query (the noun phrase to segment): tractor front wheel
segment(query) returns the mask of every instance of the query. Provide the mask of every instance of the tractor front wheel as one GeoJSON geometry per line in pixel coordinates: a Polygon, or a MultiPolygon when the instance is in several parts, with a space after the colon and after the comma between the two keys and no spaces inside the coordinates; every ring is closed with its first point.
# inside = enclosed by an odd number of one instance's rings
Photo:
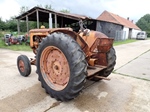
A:
{"type": "Polygon", "coordinates": [[[31,65],[29,60],[27,56],[25,55],[20,55],[19,57],[18,55],[17,62],[17,66],[19,71],[22,76],[26,77],[30,75],[31,71],[31,65]]]}

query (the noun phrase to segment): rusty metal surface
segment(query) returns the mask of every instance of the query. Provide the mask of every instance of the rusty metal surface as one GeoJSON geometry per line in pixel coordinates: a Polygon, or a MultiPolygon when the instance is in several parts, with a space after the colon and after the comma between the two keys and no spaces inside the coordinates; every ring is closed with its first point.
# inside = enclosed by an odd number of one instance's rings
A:
{"type": "Polygon", "coordinates": [[[46,47],[43,51],[41,55],[40,62],[40,66],[41,72],[45,81],[49,86],[55,90],[63,90],[67,85],[69,81],[70,75],[70,70],[68,62],[65,56],[61,50],[53,46],[48,46],[50,47],[46,47]]]}
{"type": "Polygon", "coordinates": [[[61,32],[66,34],[75,39],[76,41],[80,46],[85,53],[88,51],[88,46],[84,39],[79,35],[80,34],[75,32],[70,28],[57,28],[52,30],[51,30],[50,34],[56,32],[61,32]]]}
{"type": "Polygon", "coordinates": [[[113,43],[113,39],[109,38],[104,38],[100,39],[100,44],[99,42],[98,48],[99,52],[104,52],[104,53],[108,52],[110,48],[111,48],[113,43]]]}
{"type": "Polygon", "coordinates": [[[43,38],[47,37],[47,35],[56,31],[61,31],[59,32],[63,31],[67,31],[65,32],[69,31],[73,31],[72,30],[71,28],[57,28],[51,29],[44,28],[40,29],[33,29],[29,31],[30,39],[30,47],[33,48],[37,48],[39,43],[41,42],[39,40],[38,42],[33,39],[37,36],[38,36],[40,40],[43,38]]]}
{"type": "Polygon", "coordinates": [[[33,50],[36,46],[37,49],[39,41],[38,44],[35,40],[34,42],[34,37],[36,36],[40,37],[40,39],[44,38],[45,37],[50,33],[47,31],[50,31],[46,29],[42,29],[40,30],[41,29],[36,29],[35,32],[33,29],[30,33],[30,46],[33,50]],[[40,31],[38,33],[38,30],[40,31]],[[45,31],[44,32],[44,30],[45,30],[45,31]],[[36,30],[37,30],[37,31],[36,31],[36,30]]]}
{"type": "Polygon", "coordinates": [[[72,29],[70,28],[51,28],[53,29],[47,28],[42,28],[40,29],[33,29],[28,32],[31,33],[38,33],[43,32],[41,33],[46,32],[47,33],[48,31],[48,33],[58,30],[71,30],[72,32],[72,29]]]}
{"type": "Polygon", "coordinates": [[[90,65],[94,66],[96,64],[100,65],[107,66],[107,62],[106,53],[109,51],[113,44],[113,39],[108,38],[106,35],[100,32],[94,31],[84,31],[86,32],[82,32],[79,34],[85,42],[87,46],[86,50],[83,51],[85,52],[87,61],[89,64],[90,65]],[[92,63],[92,61],[89,60],[94,59],[98,61],[94,61],[94,63],[92,63]]]}
{"type": "Polygon", "coordinates": [[[83,50],[83,51],[87,51],[87,45],[83,39],[75,32],[71,29],[73,28],[56,28],[52,29],[34,29],[30,30],[30,46],[33,50],[33,51],[36,55],[35,49],[38,48],[39,42],[38,40],[38,42],[33,40],[34,36],[39,36],[41,40],[43,38],[44,38],[49,34],[56,32],[61,32],[66,34],[70,36],[76,40],[79,45],[80,45],[83,50]]]}
{"type": "Polygon", "coordinates": [[[106,68],[106,66],[96,66],[92,67],[88,67],[87,71],[88,73],[88,77],[93,75],[106,68]]]}
{"type": "Polygon", "coordinates": [[[28,32],[31,33],[38,33],[43,32],[41,33],[46,32],[48,32],[52,29],[43,28],[45,29],[33,29],[28,32]]]}
{"type": "Polygon", "coordinates": [[[19,68],[21,72],[24,72],[25,70],[25,66],[23,61],[21,60],[19,60],[19,68]]]}
{"type": "Polygon", "coordinates": [[[107,66],[107,60],[106,53],[99,53],[98,55],[98,59],[97,64],[105,66],[107,66]]]}
{"type": "Polygon", "coordinates": [[[36,63],[36,59],[31,58],[30,60],[30,64],[33,65],[37,64],[36,63]]]}
{"type": "Polygon", "coordinates": [[[88,63],[90,66],[94,66],[95,65],[95,61],[97,61],[97,59],[94,59],[90,58],[88,62],[88,63]]]}
{"type": "Polygon", "coordinates": [[[83,32],[79,34],[83,39],[85,41],[89,48],[91,48],[91,47],[94,43],[97,38],[95,36],[95,32],[94,31],[90,31],[88,35],[83,36],[84,34],[84,32],[83,32]]]}

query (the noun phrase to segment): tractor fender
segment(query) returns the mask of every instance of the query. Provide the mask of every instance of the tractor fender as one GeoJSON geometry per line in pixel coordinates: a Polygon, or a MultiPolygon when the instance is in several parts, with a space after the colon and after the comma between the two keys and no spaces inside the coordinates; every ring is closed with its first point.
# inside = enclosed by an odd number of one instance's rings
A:
{"type": "Polygon", "coordinates": [[[54,33],[55,32],[60,32],[68,35],[74,39],[75,41],[76,39],[76,41],[82,49],[83,51],[87,51],[88,47],[87,43],[86,43],[82,37],[77,33],[75,32],[70,28],[57,28],[59,29],[51,30],[50,34],[54,33]]]}
{"type": "Polygon", "coordinates": [[[78,33],[74,32],[71,28],[55,28],[57,29],[52,29],[49,33],[51,34],[55,32],[60,32],[66,34],[67,34],[76,40],[77,34],[78,33]]]}
{"type": "Polygon", "coordinates": [[[88,46],[88,47],[90,50],[90,52],[94,52],[92,51],[97,47],[98,47],[102,50],[100,51],[107,52],[108,52],[112,46],[113,44],[113,39],[108,37],[104,34],[100,32],[96,31],[89,31],[88,34],[84,35],[84,31],[83,33],[80,33],[80,35],[85,42],[88,46]],[[107,49],[106,47],[107,45],[107,49]]]}

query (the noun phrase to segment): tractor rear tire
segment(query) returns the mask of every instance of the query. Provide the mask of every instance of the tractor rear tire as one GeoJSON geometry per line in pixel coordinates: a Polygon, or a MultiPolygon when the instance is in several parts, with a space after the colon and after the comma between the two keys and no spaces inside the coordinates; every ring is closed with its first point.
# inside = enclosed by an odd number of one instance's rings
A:
{"type": "Polygon", "coordinates": [[[22,76],[26,77],[30,75],[31,71],[31,65],[29,60],[27,56],[25,55],[20,55],[19,57],[18,55],[17,62],[17,66],[19,71],[22,76]]]}
{"type": "MultiPolygon", "coordinates": [[[[116,53],[114,48],[112,47],[107,54],[107,64],[108,62],[107,68],[103,70],[98,73],[99,76],[107,77],[111,74],[114,69],[114,67],[116,63],[116,53]]],[[[101,79],[93,77],[91,80],[96,81],[102,80],[101,79]]]]}
{"type": "Polygon", "coordinates": [[[106,69],[105,69],[98,74],[101,76],[108,77],[112,72],[114,69],[114,67],[116,63],[116,53],[114,48],[112,47],[108,53],[107,54],[107,60],[108,64],[106,69]]]}
{"type": "Polygon", "coordinates": [[[37,69],[37,73],[39,77],[39,81],[41,82],[41,85],[50,96],[60,101],[68,101],[77,97],[83,88],[86,80],[87,70],[87,62],[86,62],[84,53],[80,47],[74,39],[68,35],[60,32],[56,32],[52,34],[43,39],[37,50],[36,63],[37,69]]]}

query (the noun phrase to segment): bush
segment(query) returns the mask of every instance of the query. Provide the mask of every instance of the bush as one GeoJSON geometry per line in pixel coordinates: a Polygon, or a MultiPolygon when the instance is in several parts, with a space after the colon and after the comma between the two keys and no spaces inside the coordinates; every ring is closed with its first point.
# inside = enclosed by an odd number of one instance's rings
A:
{"type": "Polygon", "coordinates": [[[147,35],[147,37],[150,37],[150,31],[146,31],[147,35]]]}
{"type": "Polygon", "coordinates": [[[4,35],[0,30],[0,38],[4,37],[4,35]]]}

